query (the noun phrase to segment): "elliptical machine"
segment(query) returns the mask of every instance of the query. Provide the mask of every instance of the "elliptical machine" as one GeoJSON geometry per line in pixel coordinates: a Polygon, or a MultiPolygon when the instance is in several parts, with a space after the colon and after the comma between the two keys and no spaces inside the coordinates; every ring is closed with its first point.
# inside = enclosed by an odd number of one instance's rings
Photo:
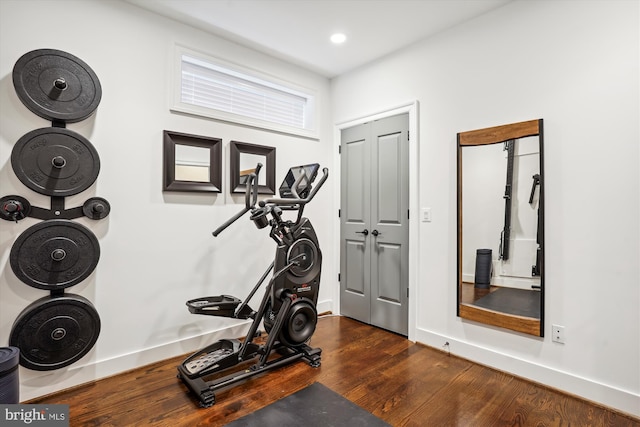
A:
{"type": "Polygon", "coordinates": [[[318,163],[290,168],[279,190],[280,198],[271,198],[261,201],[256,208],[258,193],[258,176],[262,165],[258,163],[254,172],[247,176],[245,198],[245,207],[212,233],[216,236],[245,214],[251,212],[250,218],[259,229],[271,226],[270,236],[277,244],[275,258],[244,301],[229,295],[211,296],[187,301],[186,305],[191,313],[253,320],[245,340],[231,339],[222,339],[192,354],[178,366],[178,376],[199,399],[201,407],[211,407],[215,402],[215,391],[231,386],[238,382],[272,369],[278,368],[303,358],[312,367],[319,367],[321,362],[321,349],[308,346],[308,342],[315,330],[317,322],[317,312],[316,307],[320,281],[322,256],[315,231],[310,221],[302,216],[305,205],[311,201],[328,177],[328,169],[324,167],[322,176],[316,186],[312,187],[319,168],[318,163]],[[272,271],[274,271],[266,287],[264,296],[257,311],[252,310],[248,303],[272,271]],[[263,344],[253,342],[262,333],[257,330],[261,321],[268,336],[263,344]],[[295,221],[281,219],[283,211],[297,211],[297,217],[295,221]],[[230,369],[244,362],[250,363],[253,358],[256,362],[247,368],[236,370],[230,369]]]}

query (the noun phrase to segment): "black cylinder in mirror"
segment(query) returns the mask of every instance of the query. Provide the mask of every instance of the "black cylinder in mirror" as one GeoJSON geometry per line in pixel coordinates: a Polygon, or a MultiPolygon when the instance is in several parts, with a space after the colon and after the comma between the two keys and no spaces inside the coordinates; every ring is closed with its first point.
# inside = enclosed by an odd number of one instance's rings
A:
{"type": "Polygon", "coordinates": [[[492,272],[492,249],[477,249],[476,254],[475,279],[475,288],[480,288],[487,289],[490,287],[490,283],[492,272]]]}

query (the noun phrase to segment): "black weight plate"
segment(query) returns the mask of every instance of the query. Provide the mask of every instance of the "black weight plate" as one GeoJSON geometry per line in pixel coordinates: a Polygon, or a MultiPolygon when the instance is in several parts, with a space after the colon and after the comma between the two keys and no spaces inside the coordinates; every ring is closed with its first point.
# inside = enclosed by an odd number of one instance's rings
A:
{"type": "Polygon", "coordinates": [[[13,148],[11,158],[12,167],[16,175],[24,185],[41,194],[64,197],[77,194],[89,188],[96,180],[100,170],[100,161],[98,153],[92,144],[81,135],[65,128],[50,127],[37,129],[29,132],[19,139],[13,148]]]}
{"type": "Polygon", "coordinates": [[[23,310],[14,323],[10,335],[10,345],[20,349],[20,364],[26,368],[41,371],[60,369],[77,361],[91,350],[98,338],[101,326],[101,322],[98,314],[93,305],[86,299],[78,295],[70,294],[64,294],[60,296],[47,296],[35,301],[23,310]]]}
{"type": "Polygon", "coordinates": [[[24,283],[35,288],[49,290],[64,289],[79,283],[91,274],[99,261],[100,253],[99,241],[89,229],[82,225],[69,220],[57,219],[42,222],[32,226],[23,232],[15,241],[10,252],[10,265],[16,276],[24,283]]]}
{"type": "Polygon", "coordinates": [[[59,50],[49,49],[38,49],[25,54],[15,63],[13,71],[13,83],[18,97],[29,110],[41,117],[50,120],[56,119],[71,123],[83,120],[92,114],[100,103],[102,92],[100,83],[94,71],[83,61],[71,54],[59,50]]]}
{"type": "Polygon", "coordinates": [[[15,195],[9,195],[0,198],[0,219],[16,222],[30,215],[31,210],[31,206],[28,200],[23,197],[15,195]]]}
{"type": "Polygon", "coordinates": [[[94,197],[87,200],[83,205],[83,212],[85,216],[91,219],[96,220],[105,218],[109,214],[110,210],[110,205],[106,199],[98,197],[94,197]]]}

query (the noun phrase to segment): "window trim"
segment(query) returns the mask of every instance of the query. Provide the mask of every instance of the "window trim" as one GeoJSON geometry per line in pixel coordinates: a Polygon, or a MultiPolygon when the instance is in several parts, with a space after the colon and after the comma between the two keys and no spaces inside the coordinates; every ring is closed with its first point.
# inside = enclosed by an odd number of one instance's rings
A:
{"type": "Polygon", "coordinates": [[[234,63],[175,44],[174,53],[174,75],[172,81],[172,104],[169,111],[208,118],[255,128],[318,140],[319,136],[317,127],[319,122],[318,105],[318,97],[316,91],[234,63]],[[310,128],[306,129],[289,126],[246,116],[182,102],[182,58],[183,54],[197,60],[209,63],[214,67],[224,69],[233,75],[239,74],[242,78],[272,87],[307,99],[310,105],[311,110],[307,118],[311,123],[310,128]]]}

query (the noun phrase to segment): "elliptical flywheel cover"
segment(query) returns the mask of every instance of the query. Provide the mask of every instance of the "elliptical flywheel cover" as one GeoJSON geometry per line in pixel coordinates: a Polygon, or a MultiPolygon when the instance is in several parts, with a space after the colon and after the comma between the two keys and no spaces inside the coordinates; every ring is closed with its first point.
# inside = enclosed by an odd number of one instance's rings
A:
{"type": "Polygon", "coordinates": [[[288,312],[284,320],[282,328],[279,337],[282,342],[289,346],[295,347],[303,344],[309,340],[315,331],[318,317],[316,308],[312,301],[305,298],[298,298],[290,307],[288,312]]]}
{"type": "Polygon", "coordinates": [[[87,118],[95,111],[100,102],[102,94],[101,86],[98,78],[94,71],[83,61],[70,53],[53,49],[39,49],[27,53],[18,59],[13,69],[13,82],[17,95],[25,106],[31,111],[39,116],[48,120],[59,120],[68,123],[78,122],[87,118]]]}

